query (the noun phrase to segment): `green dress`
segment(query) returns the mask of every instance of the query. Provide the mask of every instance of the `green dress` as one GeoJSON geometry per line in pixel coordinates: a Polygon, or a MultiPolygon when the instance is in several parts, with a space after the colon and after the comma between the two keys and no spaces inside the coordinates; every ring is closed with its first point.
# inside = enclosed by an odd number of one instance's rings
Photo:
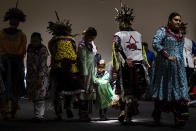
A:
{"type": "Polygon", "coordinates": [[[83,85],[82,89],[83,89],[81,93],[80,98],[82,100],[95,100],[96,98],[96,96],[94,88],[95,73],[94,64],[94,54],[93,49],[92,42],[88,43],[84,40],[81,40],[78,47],[78,61],[79,69],[81,76],[87,78],[83,81],[83,85]]]}
{"type": "Polygon", "coordinates": [[[98,108],[103,109],[108,107],[109,105],[113,100],[114,93],[113,92],[109,82],[109,73],[105,71],[102,75],[97,75],[97,81],[95,81],[98,86],[97,91],[97,95],[96,104],[98,108]]]}

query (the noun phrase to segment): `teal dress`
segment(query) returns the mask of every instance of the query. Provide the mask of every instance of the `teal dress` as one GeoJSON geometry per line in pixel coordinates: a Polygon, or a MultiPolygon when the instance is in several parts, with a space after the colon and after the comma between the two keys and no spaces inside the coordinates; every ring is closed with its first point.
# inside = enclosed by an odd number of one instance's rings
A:
{"type": "Polygon", "coordinates": [[[183,36],[180,31],[177,35],[173,33],[170,29],[167,29],[167,27],[161,27],[157,32],[154,37],[152,47],[153,45],[153,48],[157,53],[155,64],[152,74],[151,82],[150,87],[148,91],[153,99],[161,101],[165,101],[169,102],[183,100],[188,101],[189,99],[188,92],[188,88],[186,74],[184,65],[183,52],[184,41],[183,36]],[[176,61],[170,61],[166,58],[164,54],[167,51],[167,55],[176,57],[176,61]]]}

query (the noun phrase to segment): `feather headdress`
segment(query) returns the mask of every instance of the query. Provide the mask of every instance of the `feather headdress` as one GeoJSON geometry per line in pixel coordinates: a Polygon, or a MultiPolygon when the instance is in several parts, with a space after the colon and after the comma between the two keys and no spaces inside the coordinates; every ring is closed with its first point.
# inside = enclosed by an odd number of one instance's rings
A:
{"type": "Polygon", "coordinates": [[[25,22],[25,19],[26,15],[21,11],[23,10],[18,9],[18,6],[19,0],[17,0],[16,5],[16,7],[15,8],[11,8],[6,12],[4,17],[4,21],[7,21],[11,19],[17,19],[22,22],[25,22]]]}
{"type": "Polygon", "coordinates": [[[119,23],[126,23],[130,25],[132,24],[132,20],[133,21],[135,16],[133,16],[133,9],[131,9],[128,7],[127,6],[127,5],[122,3],[122,0],[120,2],[121,7],[119,11],[116,7],[115,9],[117,13],[116,18],[115,16],[115,21],[117,21],[119,23]]]}
{"type": "Polygon", "coordinates": [[[55,22],[50,21],[48,22],[49,24],[47,28],[48,32],[52,34],[53,35],[71,35],[72,28],[71,30],[72,23],[71,25],[69,20],[65,20],[61,21],[59,17],[57,12],[55,10],[56,18],[57,16],[57,21],[55,22]]]}

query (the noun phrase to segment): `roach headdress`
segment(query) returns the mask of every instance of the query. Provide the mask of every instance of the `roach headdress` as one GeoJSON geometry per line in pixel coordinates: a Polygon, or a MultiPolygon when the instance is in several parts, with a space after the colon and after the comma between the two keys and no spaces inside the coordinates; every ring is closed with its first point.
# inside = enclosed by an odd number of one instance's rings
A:
{"type": "Polygon", "coordinates": [[[7,21],[11,19],[17,19],[22,22],[25,22],[25,19],[26,15],[21,11],[23,10],[18,9],[18,0],[17,0],[16,7],[15,8],[11,8],[6,12],[4,17],[4,21],[7,21]]]}
{"type": "Polygon", "coordinates": [[[57,19],[57,21],[55,22],[50,21],[48,22],[49,24],[47,28],[48,32],[52,34],[53,35],[71,35],[72,28],[71,30],[72,23],[71,25],[69,21],[70,20],[66,20],[60,21],[60,20],[56,11],[55,12],[57,19]]]}
{"type": "Polygon", "coordinates": [[[117,21],[119,23],[125,23],[129,25],[132,25],[132,23],[134,19],[135,16],[133,16],[133,9],[131,9],[128,7],[127,6],[127,5],[122,3],[122,1],[120,2],[121,6],[120,10],[119,11],[116,7],[115,9],[117,13],[116,18],[115,16],[115,21],[117,21]]]}

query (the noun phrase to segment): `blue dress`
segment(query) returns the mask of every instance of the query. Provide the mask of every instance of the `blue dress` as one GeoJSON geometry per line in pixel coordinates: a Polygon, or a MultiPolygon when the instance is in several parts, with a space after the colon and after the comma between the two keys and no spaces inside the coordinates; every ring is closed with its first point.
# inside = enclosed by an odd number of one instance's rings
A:
{"type": "Polygon", "coordinates": [[[170,102],[173,101],[184,100],[188,101],[189,99],[188,92],[188,88],[186,74],[184,65],[183,52],[184,41],[183,37],[181,33],[178,34],[179,37],[180,35],[182,39],[178,39],[175,35],[171,30],[168,31],[166,27],[161,27],[156,33],[153,39],[153,45],[152,43],[153,48],[157,53],[155,64],[152,74],[151,83],[150,89],[151,97],[156,100],[162,100],[170,102]],[[164,56],[162,52],[163,50],[166,51],[168,56],[174,56],[176,57],[176,61],[170,61],[165,57],[164,56]]]}

